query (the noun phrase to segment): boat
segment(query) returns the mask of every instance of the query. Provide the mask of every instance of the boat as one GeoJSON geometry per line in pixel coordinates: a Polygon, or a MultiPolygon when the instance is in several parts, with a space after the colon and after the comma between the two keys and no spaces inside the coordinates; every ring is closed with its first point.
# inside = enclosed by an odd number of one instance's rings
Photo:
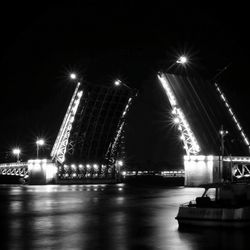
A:
{"type": "Polygon", "coordinates": [[[194,200],[184,204],[181,204],[176,218],[178,220],[179,228],[186,226],[199,226],[232,227],[240,228],[243,227],[250,226],[250,185],[246,183],[216,183],[203,185],[201,187],[206,188],[202,196],[198,197],[194,200]]]}

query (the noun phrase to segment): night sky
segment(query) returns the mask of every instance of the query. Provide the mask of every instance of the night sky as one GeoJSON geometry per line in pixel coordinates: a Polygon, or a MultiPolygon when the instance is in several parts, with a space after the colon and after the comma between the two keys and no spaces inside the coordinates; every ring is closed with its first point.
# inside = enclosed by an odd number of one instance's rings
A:
{"type": "Polygon", "coordinates": [[[157,72],[168,68],[180,54],[185,53],[190,59],[190,65],[184,69],[173,67],[171,73],[197,75],[210,80],[227,65],[231,65],[219,76],[218,81],[246,131],[250,133],[249,100],[249,85],[250,53],[248,36],[249,30],[249,20],[246,6],[224,5],[209,5],[205,6],[185,4],[165,4],[156,2],[137,4],[132,1],[117,1],[113,3],[105,1],[86,1],[80,5],[74,4],[5,6],[0,16],[1,34],[1,48],[0,61],[1,65],[0,92],[1,131],[0,136],[0,162],[10,161],[14,158],[8,153],[13,146],[19,145],[23,151],[22,160],[36,156],[35,140],[38,135],[46,138],[47,145],[42,154],[48,157],[75,86],[67,78],[68,73],[72,71],[79,72],[86,81],[96,83],[111,83],[117,76],[128,85],[139,90],[139,95],[128,117],[127,140],[128,160],[137,161],[147,164],[179,159],[183,153],[182,147],[169,123],[169,105],[156,77],[157,72]]]}

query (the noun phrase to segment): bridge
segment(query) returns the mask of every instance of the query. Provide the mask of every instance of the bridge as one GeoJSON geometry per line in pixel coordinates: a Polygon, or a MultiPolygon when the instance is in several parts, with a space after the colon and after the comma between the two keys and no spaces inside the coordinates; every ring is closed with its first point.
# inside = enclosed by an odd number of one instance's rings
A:
{"type": "Polygon", "coordinates": [[[250,150],[250,145],[247,136],[221,88],[217,83],[213,84],[198,78],[183,77],[170,74],[159,73],[158,78],[165,92],[172,110],[172,119],[178,133],[183,143],[184,157],[185,181],[185,185],[190,186],[196,186],[202,184],[225,181],[241,181],[249,178],[250,168],[249,164],[250,160],[249,154],[250,150]],[[228,129],[224,131],[223,127],[228,129]]]}
{"type": "MultiPolygon", "coordinates": [[[[112,86],[78,82],[76,86],[67,110],[50,155],[51,159],[34,159],[24,163],[20,162],[0,164],[0,175],[14,175],[28,179],[30,184],[65,183],[114,183],[124,175],[132,175],[134,173],[123,168],[123,163],[125,159],[124,138],[124,130],[127,114],[138,92],[124,84],[117,88],[112,86]]],[[[248,179],[250,175],[250,161],[249,152],[250,146],[248,138],[225,95],[217,83],[213,84],[198,78],[183,77],[171,74],[158,73],[158,79],[169,102],[168,110],[171,106],[171,118],[175,127],[176,131],[183,143],[185,182],[186,186],[196,186],[200,184],[216,182],[224,180],[237,181],[248,179]],[[232,138],[225,141],[226,132],[222,125],[231,132],[226,136],[232,138]]],[[[162,176],[173,176],[170,171],[163,171],[162,176]]]]}
{"type": "Polygon", "coordinates": [[[100,85],[84,82],[77,82],[76,86],[55,142],[51,152],[51,159],[38,159],[30,160],[25,163],[12,163],[0,165],[0,175],[15,175],[28,177],[30,184],[44,184],[53,182],[60,183],[68,183],[75,182],[79,183],[98,182],[112,182],[117,181],[119,168],[121,168],[123,164],[125,154],[124,147],[124,130],[126,117],[132,102],[137,93],[126,85],[119,82],[121,86],[100,85]],[[23,175],[23,167],[27,171],[23,175]]]}

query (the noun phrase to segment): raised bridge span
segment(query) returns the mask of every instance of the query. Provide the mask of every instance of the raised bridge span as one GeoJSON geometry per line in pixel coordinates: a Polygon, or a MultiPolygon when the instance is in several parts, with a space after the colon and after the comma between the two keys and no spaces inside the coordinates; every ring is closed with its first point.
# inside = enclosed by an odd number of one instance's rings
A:
{"type": "MultiPolygon", "coordinates": [[[[100,85],[78,82],[70,102],[52,150],[50,159],[40,159],[30,160],[25,163],[10,163],[0,164],[0,175],[14,175],[28,178],[30,184],[62,183],[85,183],[89,181],[110,182],[117,181],[122,173],[126,173],[123,163],[125,159],[124,138],[124,129],[128,112],[137,92],[127,87],[117,88],[106,85],[100,85]]],[[[184,77],[171,74],[159,73],[158,79],[169,101],[169,106],[165,108],[170,111],[172,120],[177,134],[183,142],[183,148],[185,175],[185,184],[191,186],[207,183],[217,182],[223,180],[233,180],[248,179],[250,175],[249,141],[247,136],[221,88],[217,83],[211,83],[198,78],[184,77]],[[223,128],[230,132],[225,139],[219,131],[224,131],[223,128]]],[[[172,171],[165,171],[167,176],[172,171]]]]}

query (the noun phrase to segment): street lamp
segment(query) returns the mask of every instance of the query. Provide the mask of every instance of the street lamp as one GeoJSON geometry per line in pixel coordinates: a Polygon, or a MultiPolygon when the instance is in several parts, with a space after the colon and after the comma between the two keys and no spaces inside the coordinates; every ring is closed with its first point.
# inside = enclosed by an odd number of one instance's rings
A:
{"type": "Polygon", "coordinates": [[[228,131],[223,129],[223,124],[221,127],[221,130],[219,131],[221,139],[221,163],[219,169],[219,179],[221,180],[223,168],[223,164],[224,148],[224,138],[228,133],[228,131]]]}
{"type": "Polygon", "coordinates": [[[75,73],[71,73],[70,76],[71,79],[73,80],[77,79],[77,75],[75,73]]]}
{"type": "Polygon", "coordinates": [[[42,139],[37,139],[36,143],[37,147],[37,160],[39,156],[39,149],[41,145],[42,147],[45,143],[46,142],[42,139]]]}
{"type": "Polygon", "coordinates": [[[17,159],[17,162],[19,162],[19,158],[21,151],[19,148],[14,148],[12,151],[13,154],[16,155],[17,159]]]}
{"type": "Polygon", "coordinates": [[[76,89],[78,89],[81,83],[82,79],[82,77],[77,74],[73,72],[69,74],[69,77],[72,81],[77,82],[76,89]]]}
{"type": "Polygon", "coordinates": [[[114,81],[114,85],[116,86],[120,86],[121,84],[121,80],[118,79],[114,81]]]}
{"type": "Polygon", "coordinates": [[[168,67],[166,71],[168,71],[174,66],[177,64],[179,64],[183,66],[188,63],[188,58],[185,56],[183,55],[181,56],[172,64],[168,67]]]}
{"type": "Polygon", "coordinates": [[[176,63],[180,64],[184,64],[183,65],[187,63],[188,61],[187,57],[185,56],[180,56],[176,62],[176,63]]]}
{"type": "Polygon", "coordinates": [[[228,133],[228,131],[227,130],[223,130],[223,126],[221,126],[221,130],[219,131],[221,139],[221,154],[223,158],[224,152],[224,139],[225,135],[229,134],[228,133]]]}

